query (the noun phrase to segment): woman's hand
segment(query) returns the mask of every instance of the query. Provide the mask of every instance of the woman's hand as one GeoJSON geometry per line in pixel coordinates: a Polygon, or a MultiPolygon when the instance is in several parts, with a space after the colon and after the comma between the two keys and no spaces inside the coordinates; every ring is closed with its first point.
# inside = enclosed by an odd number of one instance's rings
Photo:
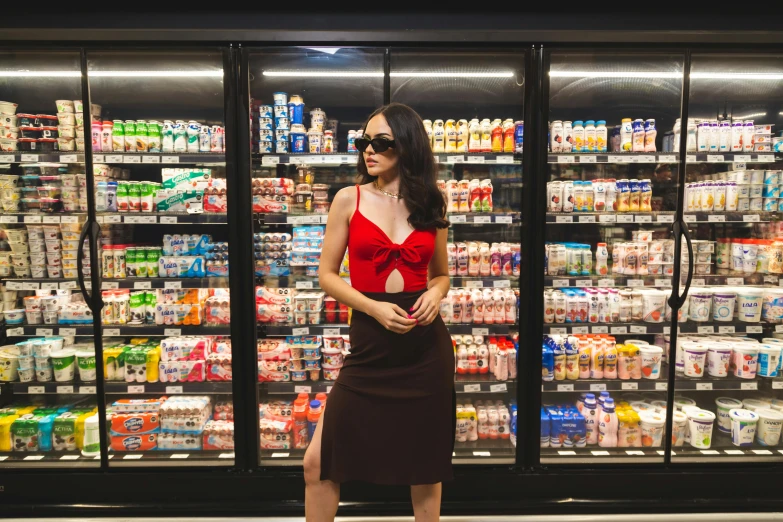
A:
{"type": "Polygon", "coordinates": [[[416,326],[417,322],[406,312],[402,308],[395,304],[387,302],[376,301],[373,304],[369,314],[388,330],[401,334],[406,333],[416,326]]]}
{"type": "Polygon", "coordinates": [[[413,318],[418,321],[418,324],[423,326],[431,324],[439,314],[440,301],[442,300],[443,296],[441,292],[437,287],[433,287],[422,294],[410,310],[413,318]]]}

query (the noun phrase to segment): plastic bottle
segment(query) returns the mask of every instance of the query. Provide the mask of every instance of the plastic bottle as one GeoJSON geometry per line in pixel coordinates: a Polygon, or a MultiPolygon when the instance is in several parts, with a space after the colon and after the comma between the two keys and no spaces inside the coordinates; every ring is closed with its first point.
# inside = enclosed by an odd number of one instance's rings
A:
{"type": "Polygon", "coordinates": [[[472,404],[468,403],[463,406],[464,411],[468,420],[467,435],[467,441],[473,442],[479,439],[478,430],[478,417],[476,409],[472,404]]]}
{"type": "Polygon", "coordinates": [[[565,347],[562,342],[557,342],[553,348],[554,358],[554,381],[562,381],[566,379],[566,356],[565,347]]]}
{"type": "Polygon", "coordinates": [[[504,405],[498,407],[499,425],[499,438],[504,439],[509,439],[511,435],[511,431],[510,427],[511,417],[508,408],[504,405]]]}
{"type": "Polygon", "coordinates": [[[596,133],[595,122],[592,120],[586,120],[584,129],[585,139],[585,152],[596,152],[596,133]]]}
{"type": "Polygon", "coordinates": [[[582,414],[585,420],[586,436],[586,443],[589,445],[594,445],[598,443],[597,406],[595,395],[589,392],[585,397],[583,406],[580,413],[582,414]]]}
{"type": "Polygon", "coordinates": [[[554,357],[554,353],[550,337],[544,340],[542,347],[542,380],[548,382],[554,380],[554,372],[555,366],[554,357]]]}
{"type": "Polygon", "coordinates": [[[617,441],[618,421],[615,409],[614,399],[608,397],[604,403],[599,422],[599,440],[598,442],[600,447],[617,447],[617,441]]]}
{"type": "Polygon", "coordinates": [[[488,413],[486,407],[479,401],[476,405],[478,424],[477,434],[479,439],[487,439],[489,436],[489,422],[488,413]]]}
{"type": "Polygon", "coordinates": [[[606,120],[598,120],[596,123],[595,130],[596,152],[607,152],[607,144],[608,138],[606,124],[606,120]]]}
{"type": "Polygon", "coordinates": [[[618,377],[617,370],[617,349],[614,342],[606,342],[604,349],[604,372],[603,377],[607,379],[615,379],[618,377]]]}
{"type": "Polygon", "coordinates": [[[84,424],[84,432],[83,447],[81,452],[84,457],[94,457],[100,455],[100,432],[98,416],[99,415],[95,414],[85,419],[84,424]]]}
{"type": "Polygon", "coordinates": [[[595,255],[595,274],[598,275],[604,276],[608,275],[609,271],[608,264],[608,251],[606,243],[598,243],[595,255]]]}
{"type": "Polygon", "coordinates": [[[489,373],[495,375],[495,370],[497,347],[497,341],[496,337],[490,337],[487,346],[489,354],[489,373]]]}
{"type": "Polygon", "coordinates": [[[467,346],[464,344],[460,344],[457,349],[457,374],[464,375],[468,374],[469,368],[467,346]]]}
{"type": "Polygon", "coordinates": [[[445,129],[443,120],[437,118],[433,125],[433,135],[432,148],[433,152],[445,152],[445,129]]]}
{"type": "Polygon", "coordinates": [[[508,354],[505,345],[501,343],[498,347],[496,354],[495,377],[501,381],[507,381],[509,377],[508,368],[508,354]]]}
{"type": "Polygon", "coordinates": [[[314,400],[310,402],[309,409],[307,413],[308,431],[309,439],[312,440],[318,422],[320,418],[321,414],[323,410],[321,402],[318,400],[314,400]]]}
{"type": "Polygon", "coordinates": [[[591,344],[589,338],[583,337],[578,339],[578,354],[579,376],[580,379],[585,379],[590,378],[591,344]]]}
{"type": "Polygon", "coordinates": [[[296,449],[306,449],[309,444],[310,438],[308,420],[308,394],[303,393],[294,401],[293,408],[293,447],[296,449]]]}
{"type": "MultiPolygon", "coordinates": [[[[320,401],[324,409],[326,407],[327,401],[327,394],[323,392],[316,394],[315,399],[320,401]]],[[[300,398],[303,395],[307,395],[305,394],[300,394],[300,398]]]]}
{"type": "Polygon", "coordinates": [[[478,352],[478,362],[477,360],[479,374],[485,374],[489,372],[489,351],[487,345],[482,343],[478,345],[477,354],[478,352]]]}
{"type": "Polygon", "coordinates": [[[597,379],[603,378],[604,360],[604,349],[603,344],[598,338],[592,344],[591,350],[590,367],[590,378],[597,379]]]}
{"type": "Polygon", "coordinates": [[[585,130],[583,122],[584,121],[578,120],[573,122],[572,132],[573,134],[573,144],[572,148],[573,152],[586,152],[585,134],[585,130]]]}
{"type": "Polygon", "coordinates": [[[578,380],[580,372],[579,361],[578,341],[576,337],[569,336],[564,343],[566,355],[566,380],[578,380]]]}
{"type": "Polygon", "coordinates": [[[483,119],[480,123],[481,133],[480,152],[492,152],[492,125],[489,119],[483,119]]]}
{"type": "Polygon", "coordinates": [[[649,119],[644,122],[645,137],[644,140],[644,152],[656,152],[656,140],[657,132],[654,119],[649,119]]]}
{"type": "Polygon", "coordinates": [[[731,149],[731,123],[727,121],[721,121],[719,127],[719,152],[729,152],[731,149]]]}

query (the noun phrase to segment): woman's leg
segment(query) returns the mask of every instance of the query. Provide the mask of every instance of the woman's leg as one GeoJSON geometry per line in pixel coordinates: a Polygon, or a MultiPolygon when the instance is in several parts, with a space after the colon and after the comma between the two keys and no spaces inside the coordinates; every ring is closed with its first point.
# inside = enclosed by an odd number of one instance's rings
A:
{"type": "Polygon", "coordinates": [[[439,521],[441,500],[442,484],[417,485],[411,486],[411,497],[415,518],[415,522],[435,522],[439,521]]]}
{"type": "Polygon", "coordinates": [[[332,522],[336,514],[339,502],[340,487],[338,483],[327,480],[321,481],[321,437],[324,415],[322,414],[317,425],[313,438],[305,454],[303,465],[304,469],[304,477],[306,486],[305,493],[305,513],[307,522],[332,522]]]}

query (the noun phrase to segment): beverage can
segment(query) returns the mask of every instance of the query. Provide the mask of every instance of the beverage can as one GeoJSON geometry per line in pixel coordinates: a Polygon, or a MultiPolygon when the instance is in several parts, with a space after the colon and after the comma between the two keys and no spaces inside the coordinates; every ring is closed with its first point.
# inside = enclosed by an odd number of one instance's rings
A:
{"type": "Polygon", "coordinates": [[[210,152],[211,148],[211,138],[210,134],[211,130],[209,126],[204,125],[199,128],[199,152],[210,152]]]}
{"type": "Polygon", "coordinates": [[[147,125],[146,121],[142,120],[137,120],[135,126],[136,148],[137,152],[148,152],[148,144],[147,125]]]}
{"type": "Polygon", "coordinates": [[[126,152],[136,152],[136,141],[135,130],[136,128],[134,120],[126,120],[123,127],[124,131],[124,144],[126,152]]]}
{"type": "Polygon", "coordinates": [[[162,152],[161,127],[159,122],[154,120],[149,122],[147,126],[148,146],[148,152],[162,152]]]}

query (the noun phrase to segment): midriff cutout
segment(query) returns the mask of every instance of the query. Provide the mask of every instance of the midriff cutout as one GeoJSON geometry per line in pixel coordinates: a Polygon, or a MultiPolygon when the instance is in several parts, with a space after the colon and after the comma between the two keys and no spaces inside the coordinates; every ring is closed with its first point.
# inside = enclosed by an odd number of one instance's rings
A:
{"type": "Polygon", "coordinates": [[[399,270],[395,268],[391,272],[387,278],[385,284],[385,291],[388,293],[398,293],[404,291],[404,280],[399,270]]]}

